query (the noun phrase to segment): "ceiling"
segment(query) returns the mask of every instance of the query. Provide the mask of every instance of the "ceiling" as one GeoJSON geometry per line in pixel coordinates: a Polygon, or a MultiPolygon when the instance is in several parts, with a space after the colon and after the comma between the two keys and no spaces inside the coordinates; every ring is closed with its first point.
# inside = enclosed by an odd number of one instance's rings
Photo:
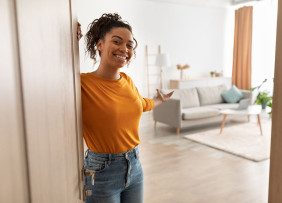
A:
{"type": "Polygon", "coordinates": [[[169,3],[178,4],[194,6],[204,6],[211,7],[209,6],[216,7],[224,7],[238,4],[243,3],[249,2],[252,1],[260,1],[258,0],[148,0],[151,1],[156,2],[169,3]]]}

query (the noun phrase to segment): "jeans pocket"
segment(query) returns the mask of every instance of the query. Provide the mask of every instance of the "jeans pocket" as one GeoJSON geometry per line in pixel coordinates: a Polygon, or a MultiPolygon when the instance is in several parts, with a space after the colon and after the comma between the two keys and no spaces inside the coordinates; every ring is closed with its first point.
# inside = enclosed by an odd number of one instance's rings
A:
{"type": "Polygon", "coordinates": [[[110,162],[109,160],[103,158],[93,157],[88,157],[86,161],[86,164],[85,168],[89,169],[95,172],[95,173],[104,171],[108,166],[109,166],[110,162]]]}

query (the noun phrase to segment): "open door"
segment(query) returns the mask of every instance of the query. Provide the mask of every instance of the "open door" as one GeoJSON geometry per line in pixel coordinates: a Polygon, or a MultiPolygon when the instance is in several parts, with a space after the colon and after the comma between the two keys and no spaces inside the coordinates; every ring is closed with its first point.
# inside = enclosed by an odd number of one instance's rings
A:
{"type": "Polygon", "coordinates": [[[272,122],[272,128],[271,147],[270,166],[269,189],[269,203],[282,203],[282,127],[281,123],[282,107],[282,5],[281,1],[278,1],[278,12],[277,29],[276,50],[275,67],[274,90],[273,99],[272,122]]]}
{"type": "Polygon", "coordinates": [[[29,188],[27,168],[27,163],[24,126],[23,113],[23,105],[21,88],[18,46],[17,39],[16,15],[14,7],[14,2],[10,0],[0,0],[0,9],[1,29],[2,31],[0,35],[0,73],[0,100],[1,98],[0,107],[0,164],[1,162],[0,177],[1,182],[0,189],[0,202],[11,203],[15,202],[20,203],[29,203],[29,188]]]}
{"type": "Polygon", "coordinates": [[[0,48],[1,58],[1,84],[0,88],[1,96],[1,136],[0,148],[1,166],[4,166],[5,173],[1,173],[1,191],[0,202],[10,203],[17,202],[32,202],[49,203],[53,202],[68,203],[78,203],[82,201],[80,170],[83,162],[83,154],[80,119],[80,90],[77,43],[76,38],[73,34],[76,29],[76,22],[73,4],[72,0],[59,1],[37,0],[0,0],[0,10],[1,23],[4,18],[4,37],[1,32],[1,44],[0,48]]]}

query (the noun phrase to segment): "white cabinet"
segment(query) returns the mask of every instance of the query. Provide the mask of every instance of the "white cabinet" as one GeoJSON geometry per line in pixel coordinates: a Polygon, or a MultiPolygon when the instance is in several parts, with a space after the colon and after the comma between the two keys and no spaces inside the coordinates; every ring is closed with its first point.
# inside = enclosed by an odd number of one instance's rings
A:
{"type": "Polygon", "coordinates": [[[205,77],[207,78],[203,78],[184,80],[170,80],[170,89],[184,89],[198,87],[210,86],[214,86],[222,84],[224,84],[228,87],[227,88],[231,87],[231,78],[227,77],[205,77]]]}

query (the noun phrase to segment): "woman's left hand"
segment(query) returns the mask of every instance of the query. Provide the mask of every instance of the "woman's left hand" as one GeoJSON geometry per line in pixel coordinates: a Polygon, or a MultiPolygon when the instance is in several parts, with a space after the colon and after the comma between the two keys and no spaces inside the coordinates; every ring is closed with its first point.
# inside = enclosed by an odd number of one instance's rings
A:
{"type": "Polygon", "coordinates": [[[167,101],[168,100],[169,100],[172,95],[174,91],[171,92],[167,94],[162,93],[159,89],[156,89],[157,93],[156,99],[158,99],[162,101],[163,102],[167,101]]]}
{"type": "Polygon", "coordinates": [[[171,92],[167,94],[162,93],[159,89],[155,90],[157,91],[157,94],[154,98],[154,107],[155,107],[168,100],[169,100],[172,95],[174,91],[171,92]]]}

